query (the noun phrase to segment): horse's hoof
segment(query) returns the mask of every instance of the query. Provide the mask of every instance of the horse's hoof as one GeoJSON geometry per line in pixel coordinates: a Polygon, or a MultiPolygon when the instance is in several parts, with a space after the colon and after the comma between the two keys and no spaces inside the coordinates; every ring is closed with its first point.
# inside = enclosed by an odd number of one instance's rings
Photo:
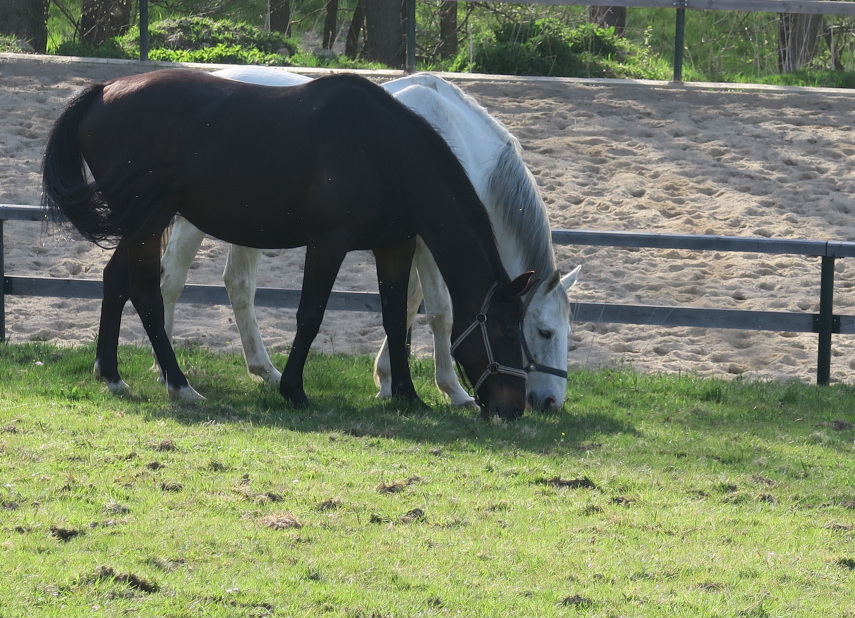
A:
{"type": "Polygon", "coordinates": [[[281,373],[275,369],[264,367],[249,367],[248,372],[253,379],[261,382],[268,386],[275,387],[279,386],[281,379],[281,373]]]}
{"type": "Polygon", "coordinates": [[[109,391],[114,394],[117,394],[125,392],[129,390],[129,385],[119,378],[115,381],[109,382],[104,380],[109,391]]]}
{"type": "Polygon", "coordinates": [[[309,401],[304,392],[297,393],[293,393],[289,394],[282,393],[283,397],[291,403],[294,408],[300,409],[304,409],[309,407],[309,401]]]}
{"type": "Polygon", "coordinates": [[[474,398],[467,395],[464,397],[456,398],[452,398],[451,402],[453,406],[464,408],[480,409],[480,407],[474,398]]]}
{"type": "Polygon", "coordinates": [[[100,366],[100,362],[96,360],[93,370],[94,377],[100,381],[104,382],[111,393],[121,393],[129,390],[129,386],[118,376],[112,377],[112,378],[103,374],[100,366]]]}
{"type": "Polygon", "coordinates": [[[390,399],[392,398],[392,394],[391,389],[381,388],[381,390],[377,393],[375,397],[378,399],[390,399]]]}
{"type": "Polygon", "coordinates": [[[199,393],[188,384],[178,388],[168,387],[168,394],[171,399],[189,402],[206,401],[206,398],[199,393]]]}

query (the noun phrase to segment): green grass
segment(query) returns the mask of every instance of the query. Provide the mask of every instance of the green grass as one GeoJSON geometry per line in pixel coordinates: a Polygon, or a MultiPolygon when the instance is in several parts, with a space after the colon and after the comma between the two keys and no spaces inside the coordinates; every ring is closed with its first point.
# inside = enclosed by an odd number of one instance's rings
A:
{"type": "Polygon", "coordinates": [[[690,376],[646,376],[627,371],[575,372],[570,377],[567,403],[561,412],[528,414],[515,424],[479,421],[475,413],[442,406],[433,393],[430,362],[414,363],[417,388],[435,408],[430,412],[375,401],[370,358],[312,356],[305,381],[314,407],[297,411],[246,376],[240,357],[184,348],[177,353],[193,385],[210,399],[196,406],[169,402],[150,370],[150,353],[130,347],[120,348],[121,368],[133,394],[114,398],[91,378],[92,347],[60,349],[41,344],[0,345],[0,616],[444,616],[855,616],[855,429],[855,395],[850,387],[706,380],[690,376]]]}

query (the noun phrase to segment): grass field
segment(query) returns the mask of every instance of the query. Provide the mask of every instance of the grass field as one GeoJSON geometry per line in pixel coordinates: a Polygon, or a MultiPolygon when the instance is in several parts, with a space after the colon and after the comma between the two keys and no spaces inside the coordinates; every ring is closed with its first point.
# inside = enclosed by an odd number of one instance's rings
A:
{"type": "Polygon", "coordinates": [[[239,357],[184,349],[178,355],[193,385],[210,400],[196,405],[170,403],[150,371],[150,352],[122,347],[119,360],[132,395],[112,397],[91,376],[94,348],[63,349],[37,344],[0,346],[0,616],[332,616],[374,618],[421,616],[604,616],[851,617],[855,615],[855,397],[851,387],[707,380],[689,376],[644,376],[626,370],[572,373],[566,405],[558,414],[530,413],[514,424],[480,421],[476,414],[440,405],[431,386],[431,363],[415,362],[417,386],[434,410],[412,410],[374,400],[369,358],[313,356],[308,365],[307,391],[314,404],[310,410],[293,411],[273,392],[248,380],[239,357]]]}

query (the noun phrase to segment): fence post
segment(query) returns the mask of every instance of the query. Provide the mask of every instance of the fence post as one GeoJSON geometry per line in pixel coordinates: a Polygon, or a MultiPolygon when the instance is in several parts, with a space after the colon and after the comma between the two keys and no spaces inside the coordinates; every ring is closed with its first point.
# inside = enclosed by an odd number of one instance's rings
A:
{"type": "Polygon", "coordinates": [[[817,375],[817,385],[828,385],[830,378],[831,343],[833,328],[833,302],[835,257],[823,256],[821,264],[821,281],[818,338],[817,375]]]}
{"type": "Polygon", "coordinates": [[[406,71],[409,75],[415,72],[415,47],[416,17],[416,11],[415,0],[407,0],[407,22],[406,45],[406,71]]]}
{"type": "Polygon", "coordinates": [[[685,18],[685,12],[686,0],[675,0],[675,6],[677,7],[676,14],[675,44],[674,61],[674,76],[673,81],[677,83],[682,83],[682,68],[684,40],[685,18]]]}
{"type": "Polygon", "coordinates": [[[148,10],[148,0],[139,0],[139,8],[140,52],[140,61],[148,61],[149,45],[148,10]]]}

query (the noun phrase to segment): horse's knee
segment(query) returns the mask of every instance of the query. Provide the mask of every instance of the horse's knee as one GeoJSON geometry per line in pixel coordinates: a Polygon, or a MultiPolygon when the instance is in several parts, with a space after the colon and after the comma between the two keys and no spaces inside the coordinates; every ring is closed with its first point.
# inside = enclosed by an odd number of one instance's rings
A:
{"type": "Polygon", "coordinates": [[[448,333],[450,335],[453,323],[450,312],[438,312],[434,311],[428,313],[426,317],[429,326],[434,335],[448,333]]]}

